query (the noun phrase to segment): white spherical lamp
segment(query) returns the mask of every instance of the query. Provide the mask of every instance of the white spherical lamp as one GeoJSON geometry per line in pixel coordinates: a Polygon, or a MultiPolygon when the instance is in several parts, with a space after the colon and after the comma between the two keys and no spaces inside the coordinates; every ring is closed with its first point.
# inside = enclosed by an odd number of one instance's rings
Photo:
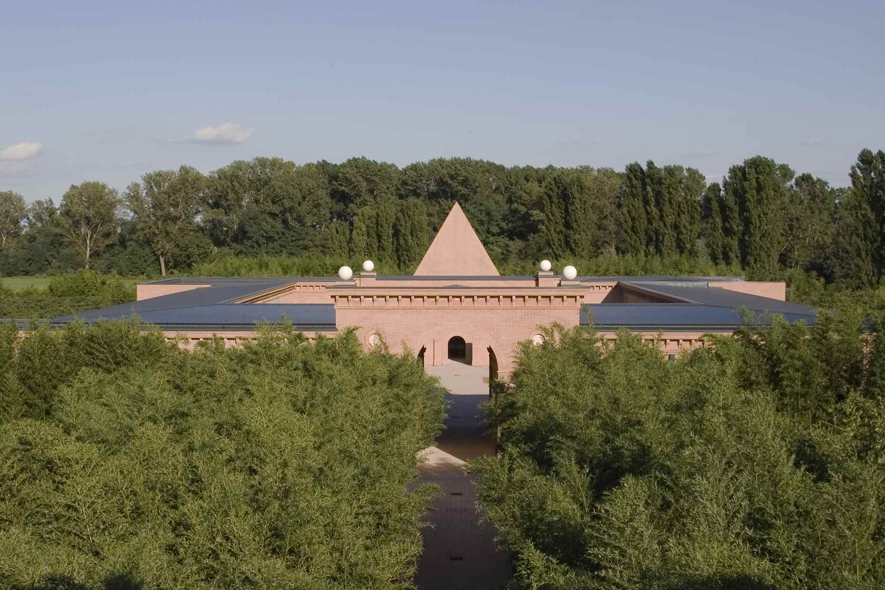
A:
{"type": "Polygon", "coordinates": [[[338,275],[340,279],[345,281],[350,280],[353,276],[353,272],[351,268],[347,266],[343,266],[339,268],[338,275]]]}
{"type": "Polygon", "coordinates": [[[546,272],[550,271],[552,267],[551,261],[547,260],[542,260],[540,263],[540,270],[546,272]]]}
{"type": "Polygon", "coordinates": [[[373,271],[375,267],[374,262],[370,260],[367,260],[362,263],[362,268],[364,272],[369,272],[373,271]]]}
{"type": "Polygon", "coordinates": [[[568,265],[563,270],[563,277],[568,280],[574,280],[577,276],[577,270],[574,266],[568,265]]]}

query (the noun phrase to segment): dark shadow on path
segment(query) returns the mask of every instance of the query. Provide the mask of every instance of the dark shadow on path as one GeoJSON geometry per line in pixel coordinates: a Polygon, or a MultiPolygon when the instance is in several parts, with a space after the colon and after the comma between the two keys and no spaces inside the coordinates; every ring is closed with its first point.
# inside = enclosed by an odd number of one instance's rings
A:
{"type": "Polygon", "coordinates": [[[443,433],[437,438],[436,447],[443,451],[464,461],[468,461],[481,456],[492,455],[496,452],[493,439],[484,418],[484,412],[479,408],[479,404],[489,401],[488,395],[454,395],[447,392],[446,399],[450,404],[443,433]]]}
{"type": "Polygon", "coordinates": [[[420,466],[421,476],[416,484],[430,483],[441,486],[444,495],[434,502],[424,519],[434,527],[423,529],[424,550],[419,561],[415,582],[420,590],[451,589],[495,589],[503,586],[512,576],[512,567],[507,553],[497,550],[494,541],[495,529],[479,522],[475,491],[467,470],[467,461],[496,452],[493,440],[484,420],[484,414],[479,405],[488,400],[488,367],[476,367],[451,361],[445,366],[427,367],[427,372],[440,378],[441,385],[447,389],[446,398],[450,403],[443,433],[437,438],[436,445],[425,450],[426,461],[420,466]]]}

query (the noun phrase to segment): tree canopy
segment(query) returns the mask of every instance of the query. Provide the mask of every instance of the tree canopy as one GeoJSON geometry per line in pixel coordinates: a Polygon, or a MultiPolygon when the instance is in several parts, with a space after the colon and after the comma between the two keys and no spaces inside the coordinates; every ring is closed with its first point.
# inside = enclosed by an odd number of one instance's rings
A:
{"type": "Polygon", "coordinates": [[[489,416],[498,434],[501,453],[472,463],[480,506],[517,562],[514,588],[611,589],[736,588],[878,588],[885,584],[885,446],[880,435],[885,424],[885,338],[881,317],[873,325],[875,335],[867,341],[865,316],[854,309],[822,315],[817,329],[778,320],[765,332],[748,325],[735,337],[714,338],[714,347],[695,350],[672,363],[656,344],[626,332],[607,346],[591,331],[550,329],[543,344],[523,343],[510,387],[499,386],[489,416]]]}
{"type": "Polygon", "coordinates": [[[73,185],[63,196],[59,210],[59,224],[67,240],[73,244],[84,261],[85,268],[89,268],[92,256],[115,241],[120,207],[119,192],[100,182],[85,182],[79,185],[73,185]]]}
{"type": "Polygon", "coordinates": [[[400,167],[359,157],[337,164],[324,161],[300,164],[274,157],[237,161],[204,175],[185,165],[176,170],[149,172],[126,190],[123,210],[115,190],[99,182],[86,182],[65,193],[57,213],[51,199],[33,202],[24,213],[14,192],[0,193],[1,224],[0,272],[7,274],[53,273],[87,265],[121,274],[184,273],[226,258],[286,257],[354,264],[368,257],[379,263],[379,272],[411,273],[454,202],[460,203],[497,266],[505,267],[545,258],[587,267],[602,258],[659,258],[675,275],[682,260],[694,260],[760,279],[784,277],[786,273],[811,273],[827,282],[853,288],[874,288],[885,275],[885,205],[885,153],[863,150],[850,170],[851,187],[834,189],[826,181],[757,155],[731,167],[721,182],[708,183],[700,170],[673,164],[629,163],[623,171],[585,166],[566,168],[507,167],[471,158],[434,159],[400,167]]]}
{"type": "Polygon", "coordinates": [[[143,175],[141,183],[134,183],[129,186],[125,195],[126,205],[132,213],[139,230],[142,232],[158,258],[162,276],[166,276],[166,261],[179,253],[181,245],[192,232],[197,231],[196,222],[205,181],[204,177],[193,168],[183,166],[177,171],[157,171],[143,175]]]}
{"type": "Polygon", "coordinates": [[[5,249],[10,242],[22,232],[22,224],[27,216],[27,208],[23,196],[17,193],[10,191],[0,192],[0,250],[5,249]]]}
{"type": "Polygon", "coordinates": [[[421,547],[420,519],[436,489],[407,487],[417,476],[416,452],[430,444],[443,425],[444,396],[413,357],[393,356],[380,349],[365,355],[353,332],[311,343],[287,327],[262,329],[258,339],[239,348],[225,348],[223,341],[207,342],[191,354],[134,322],[109,322],[94,326],[75,325],[57,332],[40,329],[19,341],[12,326],[0,326],[0,583],[5,588],[104,588],[108,587],[195,588],[401,588],[410,586],[421,547]]]}

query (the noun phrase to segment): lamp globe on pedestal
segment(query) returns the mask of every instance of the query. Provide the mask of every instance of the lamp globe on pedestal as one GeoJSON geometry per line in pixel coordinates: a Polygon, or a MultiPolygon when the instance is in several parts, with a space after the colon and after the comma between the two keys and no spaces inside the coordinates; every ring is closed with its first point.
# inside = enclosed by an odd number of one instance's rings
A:
{"type": "Polygon", "coordinates": [[[574,280],[577,276],[577,270],[574,266],[568,265],[563,270],[563,277],[568,280],[574,280]]]}
{"type": "Polygon", "coordinates": [[[552,266],[551,262],[548,260],[542,260],[540,263],[540,270],[544,272],[547,272],[551,270],[552,266]]]}
{"type": "Polygon", "coordinates": [[[348,266],[341,266],[338,271],[338,275],[340,279],[346,281],[350,280],[353,276],[353,270],[348,266]]]}
{"type": "Polygon", "coordinates": [[[364,272],[371,272],[373,271],[375,267],[374,262],[370,260],[367,260],[362,263],[362,268],[364,272]]]}

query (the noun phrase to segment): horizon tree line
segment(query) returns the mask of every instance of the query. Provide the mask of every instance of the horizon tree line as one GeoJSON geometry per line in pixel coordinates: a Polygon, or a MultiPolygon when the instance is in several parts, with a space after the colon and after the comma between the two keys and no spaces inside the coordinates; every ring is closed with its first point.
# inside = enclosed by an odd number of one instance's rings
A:
{"type": "Polygon", "coordinates": [[[506,167],[488,161],[456,158],[414,163],[403,168],[361,157],[336,164],[323,161],[301,165],[275,157],[235,162],[204,175],[192,167],[148,172],[121,192],[100,181],[72,185],[57,206],[51,198],[27,204],[21,194],[0,191],[0,269],[5,275],[56,272],[84,267],[131,275],[187,271],[192,265],[220,256],[283,256],[368,257],[400,271],[416,266],[453,203],[459,201],[497,264],[536,258],[541,252],[546,258],[587,260],[605,256],[684,257],[741,269],[756,278],[773,278],[784,270],[802,270],[851,287],[874,287],[885,275],[885,153],[864,149],[850,169],[850,187],[836,188],[809,174],[796,174],[788,165],[757,155],[731,167],[720,183],[708,183],[698,170],[681,166],[631,162],[622,173],[609,168],[506,167]]]}

